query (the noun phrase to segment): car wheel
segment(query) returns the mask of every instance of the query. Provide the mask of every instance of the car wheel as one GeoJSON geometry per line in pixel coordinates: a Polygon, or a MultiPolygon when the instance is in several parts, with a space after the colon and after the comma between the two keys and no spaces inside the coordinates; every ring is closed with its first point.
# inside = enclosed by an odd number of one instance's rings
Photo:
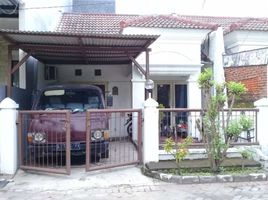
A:
{"type": "Polygon", "coordinates": [[[103,153],[101,153],[101,158],[109,158],[109,150],[108,150],[103,153]]]}
{"type": "Polygon", "coordinates": [[[94,162],[99,162],[100,160],[100,156],[91,156],[91,160],[92,164],[94,162]]]}

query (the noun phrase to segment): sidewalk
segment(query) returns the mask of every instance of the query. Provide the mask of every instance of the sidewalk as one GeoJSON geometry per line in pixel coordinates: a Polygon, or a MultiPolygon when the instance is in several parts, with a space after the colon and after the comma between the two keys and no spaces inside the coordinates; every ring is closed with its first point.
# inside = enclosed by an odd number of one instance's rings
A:
{"type": "Polygon", "coordinates": [[[11,175],[6,175],[0,174],[0,189],[6,186],[9,182],[13,180],[13,176],[11,175]]]}
{"type": "Polygon", "coordinates": [[[221,200],[251,199],[256,199],[268,200],[268,181],[256,182],[228,183],[200,184],[179,185],[160,181],[142,175],[139,168],[134,166],[123,167],[91,172],[87,172],[82,168],[73,168],[71,176],[65,175],[34,173],[26,172],[19,170],[15,177],[13,182],[8,183],[4,188],[0,189],[0,200],[42,200],[46,199],[61,200],[86,200],[90,199],[99,200],[116,200],[120,199],[135,200],[161,200],[166,199],[171,200],[175,199],[186,200],[212,200],[216,199],[221,200]]]}

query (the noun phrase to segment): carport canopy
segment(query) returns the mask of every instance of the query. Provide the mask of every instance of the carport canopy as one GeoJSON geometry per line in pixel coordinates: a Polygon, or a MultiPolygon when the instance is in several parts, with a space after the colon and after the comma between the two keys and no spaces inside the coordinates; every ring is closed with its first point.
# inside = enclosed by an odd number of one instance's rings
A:
{"type": "Polygon", "coordinates": [[[37,32],[29,31],[7,30],[0,30],[0,35],[10,43],[8,55],[10,60],[8,68],[9,75],[8,88],[8,96],[10,96],[11,86],[11,74],[15,72],[27,59],[30,55],[45,64],[106,64],[128,64],[133,62],[138,69],[148,78],[149,72],[149,46],[160,36],[156,35],[134,35],[112,34],[74,34],[59,32],[37,32]],[[12,49],[20,49],[27,53],[26,54],[17,65],[11,68],[11,53],[12,49]],[[146,68],[141,67],[135,59],[143,52],[146,52],[146,68]]]}

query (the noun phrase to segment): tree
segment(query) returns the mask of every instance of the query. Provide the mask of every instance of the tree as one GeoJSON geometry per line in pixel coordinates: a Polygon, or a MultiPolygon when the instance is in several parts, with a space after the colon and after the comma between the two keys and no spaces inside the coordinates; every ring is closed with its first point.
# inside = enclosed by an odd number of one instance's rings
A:
{"type": "Polygon", "coordinates": [[[242,94],[246,92],[245,86],[241,83],[232,82],[219,84],[213,80],[213,74],[211,69],[207,67],[200,75],[198,81],[199,87],[203,90],[203,94],[205,103],[204,107],[202,109],[202,116],[200,120],[197,120],[197,126],[202,136],[205,146],[211,169],[214,173],[219,172],[220,166],[222,162],[226,157],[226,153],[229,147],[230,141],[232,138],[238,136],[241,132],[240,128],[236,125],[240,122],[239,121],[231,120],[231,116],[234,103],[236,98],[242,94]],[[229,108],[225,116],[224,107],[228,99],[230,102],[229,108]],[[228,91],[228,97],[225,93],[226,88],[228,91]]]}

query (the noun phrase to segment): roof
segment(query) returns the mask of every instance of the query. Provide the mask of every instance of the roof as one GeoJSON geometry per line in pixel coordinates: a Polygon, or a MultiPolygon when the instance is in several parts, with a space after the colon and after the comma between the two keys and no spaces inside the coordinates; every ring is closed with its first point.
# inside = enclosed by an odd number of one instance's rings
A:
{"type": "Polygon", "coordinates": [[[140,16],[136,15],[127,15],[105,14],[93,14],[79,13],[63,13],[62,17],[56,30],[57,31],[61,32],[74,33],[97,33],[118,34],[120,31],[120,22],[125,20],[138,18],[140,16]]]}
{"type": "Polygon", "coordinates": [[[56,30],[62,32],[85,33],[107,33],[116,34],[121,32],[123,28],[130,27],[160,28],[187,29],[206,29],[213,30],[222,25],[225,33],[228,33],[237,30],[268,31],[268,18],[256,18],[234,17],[224,17],[202,16],[179,15],[175,14],[169,15],[149,15],[145,16],[137,15],[104,14],[69,13],[64,13],[58,26],[56,30]]]}
{"type": "Polygon", "coordinates": [[[1,35],[18,48],[19,48],[28,53],[31,53],[32,56],[46,64],[48,63],[53,64],[126,64],[131,62],[129,56],[136,58],[139,54],[147,49],[159,36],[153,35],[133,35],[111,34],[92,34],[52,32],[32,32],[26,31],[4,30],[0,30],[0,35],[1,35]]]}

